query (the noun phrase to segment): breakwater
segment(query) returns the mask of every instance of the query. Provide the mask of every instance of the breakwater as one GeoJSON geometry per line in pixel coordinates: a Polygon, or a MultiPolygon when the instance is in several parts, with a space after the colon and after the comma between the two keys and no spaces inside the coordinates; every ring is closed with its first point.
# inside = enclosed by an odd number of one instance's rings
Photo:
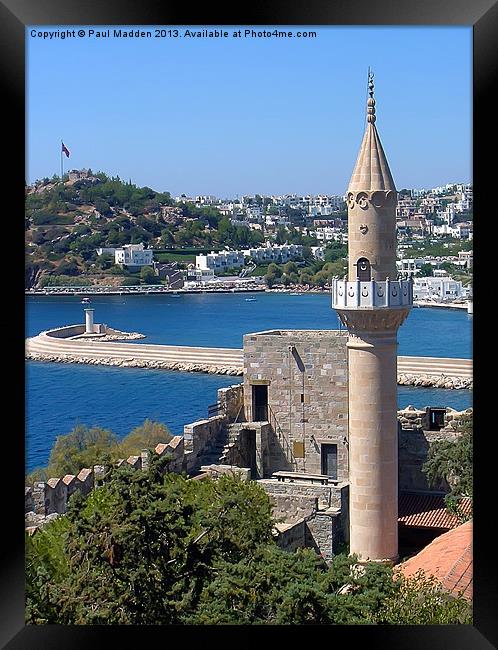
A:
{"type": "MultiPolygon", "coordinates": [[[[26,358],[32,360],[139,368],[174,370],[237,376],[243,376],[243,351],[239,349],[146,344],[120,343],[115,341],[138,338],[144,335],[135,332],[131,333],[121,332],[107,328],[104,336],[84,339],[84,326],[71,325],[65,327],[48,330],[26,340],[26,358]]],[[[472,360],[464,359],[398,356],[398,385],[457,389],[469,389],[473,388],[472,369],[472,360]]]]}
{"type": "MultiPolygon", "coordinates": [[[[75,333],[75,328],[84,326],[68,326],[54,330],[49,330],[26,340],[26,358],[34,360],[139,368],[164,369],[238,376],[243,372],[242,350],[227,348],[214,348],[149,344],[140,344],[108,342],[101,338],[83,339],[80,332],[75,333]],[[65,332],[70,333],[69,337],[64,336],[65,332]]],[[[126,333],[121,333],[121,338],[125,337],[126,333]]]]}

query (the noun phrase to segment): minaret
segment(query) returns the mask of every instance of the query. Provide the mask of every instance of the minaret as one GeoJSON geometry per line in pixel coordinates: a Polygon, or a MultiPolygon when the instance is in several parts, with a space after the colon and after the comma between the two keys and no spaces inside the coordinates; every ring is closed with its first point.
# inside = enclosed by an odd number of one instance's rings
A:
{"type": "Polygon", "coordinates": [[[350,553],[358,554],[361,560],[395,560],[398,554],[398,454],[397,413],[397,331],[407,316],[413,300],[411,280],[396,280],[396,216],[397,192],[376,128],[373,75],[369,73],[369,96],[367,104],[367,125],[347,194],[348,216],[348,277],[343,280],[335,279],[333,285],[333,305],[348,332],[349,413],[350,553]]]}

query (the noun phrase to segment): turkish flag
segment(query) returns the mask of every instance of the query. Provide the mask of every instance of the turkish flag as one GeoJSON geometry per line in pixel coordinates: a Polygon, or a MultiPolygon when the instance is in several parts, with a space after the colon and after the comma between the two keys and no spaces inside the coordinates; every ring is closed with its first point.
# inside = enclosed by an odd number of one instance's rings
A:
{"type": "Polygon", "coordinates": [[[67,148],[62,141],[62,151],[69,159],[70,154],[69,150],[67,148]]]}

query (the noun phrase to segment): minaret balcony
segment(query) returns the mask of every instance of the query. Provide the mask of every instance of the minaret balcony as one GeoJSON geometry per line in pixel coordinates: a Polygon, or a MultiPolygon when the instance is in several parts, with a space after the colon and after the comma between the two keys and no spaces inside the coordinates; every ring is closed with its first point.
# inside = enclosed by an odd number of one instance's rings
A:
{"type": "Polygon", "coordinates": [[[357,309],[361,310],[384,309],[402,307],[411,307],[413,303],[413,279],[404,280],[364,281],[357,280],[353,281],[334,279],[332,283],[332,308],[337,309],[357,309]]]}

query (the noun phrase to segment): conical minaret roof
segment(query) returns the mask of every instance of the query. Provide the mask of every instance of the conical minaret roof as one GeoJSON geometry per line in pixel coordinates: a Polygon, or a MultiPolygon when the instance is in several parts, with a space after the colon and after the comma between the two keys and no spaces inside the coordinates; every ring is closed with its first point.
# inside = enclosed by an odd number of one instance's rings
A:
{"type": "Polygon", "coordinates": [[[384,190],[396,191],[395,185],[389,167],[375,124],[376,119],[375,110],[375,100],[373,96],[373,74],[369,73],[369,98],[367,104],[367,125],[353,173],[348,188],[349,192],[384,190]]]}

